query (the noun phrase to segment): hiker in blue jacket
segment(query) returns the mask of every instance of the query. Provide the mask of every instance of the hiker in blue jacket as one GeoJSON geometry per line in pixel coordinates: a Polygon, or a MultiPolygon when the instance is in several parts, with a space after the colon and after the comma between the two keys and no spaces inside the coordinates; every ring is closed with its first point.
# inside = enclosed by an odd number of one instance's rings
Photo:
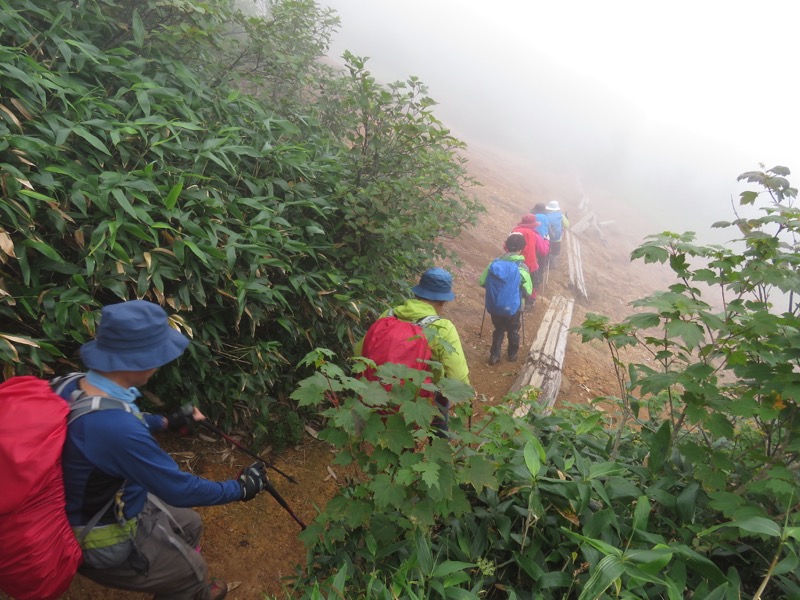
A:
{"type": "MultiPolygon", "coordinates": [[[[190,340],[169,325],[167,314],[159,305],[141,300],[134,300],[103,307],[95,339],[81,346],[80,355],[89,372],[59,377],[50,384],[66,400],[73,403],[85,398],[97,397],[96,406],[70,421],[62,457],[68,519],[82,545],[84,562],[79,572],[98,583],[111,587],[153,593],[156,599],[219,600],[228,593],[225,581],[207,581],[208,567],[198,548],[202,529],[201,517],[188,507],[218,505],[252,498],[265,488],[266,475],[263,463],[256,463],[243,470],[236,480],[211,481],[183,471],[155,440],[151,433],[187,425],[190,418],[179,412],[169,417],[142,413],[136,403],[140,387],[146,384],[158,368],[180,357],[190,340]]],[[[195,408],[191,419],[200,420],[205,417],[195,408]]]]}
{"type": "Polygon", "coordinates": [[[520,330],[523,300],[532,294],[533,288],[531,277],[521,252],[525,246],[525,238],[521,233],[515,232],[508,236],[505,242],[506,253],[492,261],[480,275],[479,284],[485,288],[485,306],[494,327],[489,364],[494,365],[499,362],[504,338],[508,334],[508,360],[512,362],[517,360],[520,341],[520,330]]]}
{"type": "Polygon", "coordinates": [[[551,238],[554,231],[550,223],[549,216],[545,203],[539,202],[533,207],[532,212],[535,216],[539,224],[537,231],[548,243],[548,252],[536,254],[539,260],[539,269],[532,274],[534,287],[539,294],[544,286],[545,271],[549,268],[549,255],[552,251],[551,246],[551,238]]]}
{"type": "Polygon", "coordinates": [[[557,265],[557,258],[560,254],[564,232],[569,226],[569,222],[565,214],[562,213],[560,206],[557,200],[553,200],[547,204],[546,208],[548,221],[550,230],[550,246],[549,261],[548,265],[550,269],[555,269],[557,265]]]}
{"type": "Polygon", "coordinates": [[[541,202],[535,204],[530,214],[534,214],[538,223],[537,227],[537,231],[544,239],[549,240],[551,236],[552,232],[545,203],[541,202]]]}

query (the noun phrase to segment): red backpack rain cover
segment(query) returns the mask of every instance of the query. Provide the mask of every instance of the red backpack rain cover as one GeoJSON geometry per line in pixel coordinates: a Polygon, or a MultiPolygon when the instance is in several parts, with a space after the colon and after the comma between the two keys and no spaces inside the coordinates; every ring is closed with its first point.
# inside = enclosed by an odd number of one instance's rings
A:
{"type": "MultiPolygon", "coordinates": [[[[401,364],[419,370],[425,371],[429,370],[428,362],[431,358],[431,350],[422,326],[416,323],[404,321],[392,316],[386,316],[377,320],[368,330],[362,346],[362,356],[375,362],[378,366],[388,363],[401,364]]],[[[361,375],[366,379],[372,381],[378,381],[374,368],[369,368],[361,375]]],[[[420,397],[433,397],[432,393],[426,390],[420,390],[420,397]]],[[[385,383],[384,388],[391,389],[391,385],[385,383]]],[[[424,381],[431,382],[430,377],[424,381]]]]}
{"type": "Polygon", "coordinates": [[[12,377],[0,385],[0,510],[0,589],[18,600],[48,600],[57,598],[66,591],[82,560],[81,549],[66,518],[64,488],[61,465],[61,455],[66,435],[69,406],[63,399],[53,392],[46,381],[32,376],[12,377]]]}

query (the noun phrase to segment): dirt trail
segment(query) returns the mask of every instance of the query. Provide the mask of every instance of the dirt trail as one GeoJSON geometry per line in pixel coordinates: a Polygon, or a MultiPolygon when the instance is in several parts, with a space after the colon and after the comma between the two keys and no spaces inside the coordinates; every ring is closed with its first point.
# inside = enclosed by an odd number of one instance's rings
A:
{"type": "MultiPolygon", "coordinates": [[[[501,362],[493,367],[486,365],[492,329],[488,318],[480,335],[484,291],[475,282],[489,260],[502,253],[501,246],[508,233],[535,203],[558,199],[573,221],[577,219],[581,195],[575,183],[550,181],[545,174],[532,174],[528,165],[517,164],[489,148],[471,148],[470,173],[484,185],[474,191],[488,209],[478,225],[450,244],[464,263],[452,268],[455,278],[456,301],[448,306],[446,316],[454,321],[460,333],[470,367],[472,384],[486,403],[498,403],[514,381],[522,363],[501,362]]],[[[282,578],[290,576],[305,562],[305,551],[296,537],[298,526],[269,495],[263,494],[251,502],[199,509],[205,524],[203,551],[210,565],[212,575],[226,579],[233,588],[227,598],[243,600],[259,600],[270,594],[282,597],[282,578]]],[[[581,237],[585,276],[589,299],[576,302],[572,325],[579,325],[587,312],[595,312],[619,318],[631,312],[627,303],[665,285],[664,271],[629,261],[630,252],[640,243],[646,233],[658,231],[658,226],[626,211],[614,199],[592,196],[590,206],[603,220],[615,220],[603,228],[605,243],[596,232],[588,232],[581,237]]],[[[301,484],[293,485],[275,476],[272,481],[301,519],[308,523],[337,489],[341,475],[329,467],[332,455],[326,445],[308,437],[301,447],[289,451],[274,460],[277,467],[297,478],[301,484]]],[[[617,388],[609,356],[601,344],[581,344],[578,336],[570,335],[559,402],[585,403],[597,396],[616,393],[617,388]]],[[[232,477],[248,461],[222,444],[195,437],[183,440],[169,440],[168,445],[183,466],[212,479],[232,477]]],[[[531,344],[550,298],[556,295],[572,295],[568,287],[567,261],[564,254],[559,268],[550,275],[543,297],[526,317],[526,342],[531,344]]],[[[146,595],[105,589],[78,576],[64,598],[76,600],[129,600],[150,598],[146,595]]]]}

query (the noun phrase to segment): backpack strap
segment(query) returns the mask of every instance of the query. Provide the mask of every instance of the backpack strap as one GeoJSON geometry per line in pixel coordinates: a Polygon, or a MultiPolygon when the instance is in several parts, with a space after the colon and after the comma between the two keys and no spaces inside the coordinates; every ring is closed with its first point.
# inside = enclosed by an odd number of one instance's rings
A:
{"type": "MultiPolygon", "coordinates": [[[[130,404],[121,400],[109,397],[97,395],[88,395],[77,386],[68,401],[70,411],[67,423],[69,425],[82,416],[99,410],[116,409],[131,413],[135,412],[130,404]]],[[[51,387],[56,394],[63,397],[64,390],[75,384],[81,379],[85,377],[85,373],[75,372],[64,376],[55,378],[51,382],[51,387]]]]}
{"type": "MultiPolygon", "coordinates": [[[[440,316],[436,315],[429,315],[413,323],[422,327],[426,327],[430,325],[441,318],[440,316]]],[[[393,317],[397,318],[392,307],[386,313],[385,317],[393,317]]]]}
{"type": "Polygon", "coordinates": [[[424,328],[429,326],[441,318],[437,315],[429,315],[417,321],[416,324],[424,328]]]}
{"type": "Polygon", "coordinates": [[[101,410],[114,409],[123,410],[129,413],[134,412],[130,404],[118,399],[97,395],[89,396],[79,389],[72,392],[72,399],[69,404],[70,406],[70,411],[68,419],[68,425],[72,423],[79,418],[89,413],[101,410]]]}
{"type": "MultiPolygon", "coordinates": [[[[133,409],[128,403],[118,399],[104,396],[86,394],[79,386],[75,388],[68,402],[70,411],[67,422],[68,426],[81,417],[94,411],[113,409],[122,410],[129,413],[134,413],[133,409]]],[[[124,479],[119,488],[98,512],[76,534],[78,542],[82,545],[88,535],[96,526],[112,505],[115,505],[114,517],[120,525],[124,525],[124,518],[122,514],[122,495],[126,483],[124,479]]],[[[76,372],[52,380],[51,387],[55,393],[61,396],[64,390],[83,378],[85,374],[80,372],[76,372]]]]}
{"type": "Polygon", "coordinates": [[[50,383],[52,390],[58,395],[62,395],[62,392],[69,386],[85,376],[85,374],[80,372],[74,372],[63,376],[54,378],[50,383]]]}

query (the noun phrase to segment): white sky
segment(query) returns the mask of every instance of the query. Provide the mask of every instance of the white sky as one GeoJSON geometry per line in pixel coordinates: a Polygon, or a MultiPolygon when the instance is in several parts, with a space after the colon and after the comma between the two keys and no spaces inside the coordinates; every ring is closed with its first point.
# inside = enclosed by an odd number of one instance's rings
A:
{"type": "Polygon", "coordinates": [[[639,183],[687,181],[684,188],[672,191],[673,195],[716,194],[729,203],[736,176],[763,163],[768,167],[780,164],[800,173],[800,113],[798,99],[800,2],[793,0],[726,1],[706,0],[659,2],[638,0],[318,0],[336,10],[342,22],[330,55],[338,58],[346,48],[358,56],[369,56],[368,68],[380,78],[393,81],[415,75],[428,85],[430,95],[440,103],[436,114],[467,141],[495,135],[497,143],[549,161],[548,167],[571,163],[578,169],[626,173],[639,183]]]}

